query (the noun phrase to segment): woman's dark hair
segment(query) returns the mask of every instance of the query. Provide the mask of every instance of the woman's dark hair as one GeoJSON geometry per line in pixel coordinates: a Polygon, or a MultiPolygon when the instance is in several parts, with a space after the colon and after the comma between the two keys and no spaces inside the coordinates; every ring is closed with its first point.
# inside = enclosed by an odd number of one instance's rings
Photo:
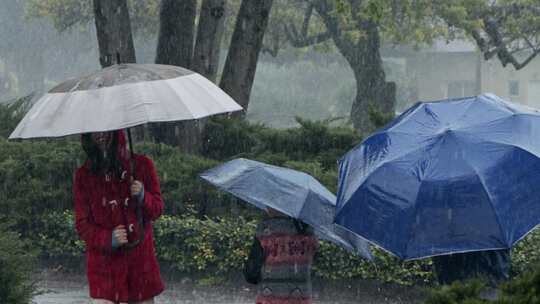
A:
{"type": "Polygon", "coordinates": [[[121,178],[124,169],[122,166],[121,162],[118,158],[118,153],[117,149],[118,143],[118,136],[117,132],[113,132],[111,143],[108,148],[107,155],[109,155],[105,158],[103,154],[99,149],[91,137],[91,133],[86,133],[82,135],[82,149],[86,152],[88,160],[90,161],[90,166],[92,173],[97,174],[102,174],[111,173],[116,178],[121,178]]]}

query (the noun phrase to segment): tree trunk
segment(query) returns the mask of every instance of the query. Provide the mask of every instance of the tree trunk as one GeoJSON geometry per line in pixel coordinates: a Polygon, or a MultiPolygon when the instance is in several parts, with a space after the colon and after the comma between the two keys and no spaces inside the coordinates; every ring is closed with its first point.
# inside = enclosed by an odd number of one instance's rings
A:
{"type": "Polygon", "coordinates": [[[160,24],[156,58],[155,62],[158,64],[166,64],[180,66],[186,68],[190,68],[193,53],[195,21],[197,4],[197,0],[162,0],[160,7],[160,24]]]}
{"type": "MultiPolygon", "coordinates": [[[[129,12],[126,0],[93,0],[96,29],[97,36],[100,55],[99,59],[100,63],[103,68],[119,63],[136,63],[136,57],[131,28],[129,12]]],[[[136,126],[132,131],[134,141],[138,141],[143,140],[145,131],[145,126],[136,126]]]]}
{"type": "Polygon", "coordinates": [[[97,34],[100,56],[100,62],[103,68],[116,63],[119,56],[121,62],[126,63],[132,63],[136,62],[135,51],[133,41],[129,14],[126,0],[94,0],[93,2],[97,34]]]}
{"type": "MultiPolygon", "coordinates": [[[[216,82],[220,58],[221,43],[224,31],[226,0],[203,0],[199,19],[197,36],[192,63],[192,70],[202,75],[211,81],[216,82]]],[[[179,145],[180,149],[192,153],[200,153],[202,146],[202,131],[205,125],[206,119],[202,118],[196,122],[183,124],[178,130],[181,136],[179,145]]]]}
{"type": "Polygon", "coordinates": [[[380,39],[377,26],[370,22],[364,22],[362,27],[366,34],[365,39],[360,39],[354,50],[343,50],[342,53],[350,64],[354,72],[357,86],[357,93],[351,109],[351,119],[355,128],[364,133],[369,133],[375,130],[376,126],[371,113],[373,111],[383,115],[392,115],[395,111],[396,88],[394,82],[386,82],[380,51],[380,39]]]}
{"type": "MultiPolygon", "coordinates": [[[[386,82],[380,51],[380,37],[377,24],[372,21],[356,18],[357,22],[353,25],[362,32],[362,36],[355,41],[342,32],[340,26],[340,22],[335,13],[335,8],[333,2],[328,0],[318,0],[314,2],[314,7],[321,17],[337,48],[349,63],[354,73],[357,86],[357,93],[351,109],[351,120],[355,128],[365,134],[373,131],[377,127],[371,117],[370,112],[374,111],[386,116],[392,115],[395,111],[396,96],[396,87],[394,82],[386,82]]],[[[354,2],[353,9],[353,15],[358,16],[359,2],[354,2]]]]}
{"type": "Polygon", "coordinates": [[[224,30],[226,0],[203,0],[199,21],[198,30],[192,65],[192,69],[215,83],[219,64],[220,48],[224,30]]]}
{"type": "MultiPolygon", "coordinates": [[[[155,62],[158,64],[164,64],[173,65],[190,68],[192,60],[194,40],[194,32],[197,4],[197,0],[162,0],[160,7],[160,24],[156,58],[155,62]]],[[[155,141],[175,146],[179,146],[182,151],[189,152],[195,152],[199,149],[191,142],[196,141],[198,127],[196,123],[192,122],[173,122],[169,123],[155,123],[150,127],[150,131],[155,141]]]]}
{"type": "Polygon", "coordinates": [[[273,1],[271,0],[243,0],[238,15],[235,26],[220,85],[221,88],[226,92],[247,111],[248,107],[250,94],[255,74],[259,54],[262,47],[263,39],[268,23],[269,16],[273,1]]]}

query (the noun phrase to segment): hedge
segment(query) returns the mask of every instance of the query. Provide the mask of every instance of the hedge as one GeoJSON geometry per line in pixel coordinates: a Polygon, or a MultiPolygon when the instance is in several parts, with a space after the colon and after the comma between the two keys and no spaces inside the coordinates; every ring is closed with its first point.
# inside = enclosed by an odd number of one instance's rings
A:
{"type": "Polygon", "coordinates": [[[32,277],[32,273],[36,260],[35,253],[31,248],[28,243],[21,239],[19,234],[11,230],[7,223],[5,218],[0,218],[0,303],[21,304],[29,303],[36,290],[36,286],[32,277]]]}
{"type": "MultiPolygon", "coordinates": [[[[200,219],[193,215],[181,216],[164,215],[154,223],[156,250],[159,260],[179,273],[201,278],[211,279],[216,282],[221,278],[240,273],[252,242],[257,220],[248,220],[241,217],[221,217],[200,219]]],[[[330,280],[353,279],[357,278],[378,280],[384,282],[391,282],[408,285],[429,283],[432,279],[430,260],[403,263],[381,251],[375,250],[375,262],[368,262],[330,243],[322,242],[316,257],[313,271],[316,276],[330,280]]],[[[39,248],[42,257],[50,259],[69,260],[80,259],[84,252],[84,243],[79,240],[73,226],[73,215],[71,211],[49,213],[43,217],[42,230],[37,234],[34,243],[39,248]]]]}
{"type": "MultiPolygon", "coordinates": [[[[169,265],[177,272],[215,279],[239,272],[247,255],[252,239],[257,220],[249,220],[242,217],[221,217],[200,219],[193,215],[170,216],[165,214],[154,225],[156,248],[159,259],[169,265]]],[[[374,262],[368,262],[330,243],[322,242],[313,267],[314,275],[330,280],[353,279],[373,279],[383,282],[391,282],[405,285],[420,284],[428,284],[433,282],[432,263],[430,259],[410,262],[401,262],[396,258],[378,249],[374,249],[375,257],[374,262]]],[[[68,260],[79,259],[84,251],[84,243],[78,239],[74,228],[72,211],[67,210],[62,212],[52,212],[41,218],[41,230],[36,234],[34,243],[41,253],[42,257],[68,260]]],[[[512,256],[535,256],[530,254],[538,251],[540,231],[535,231],[526,237],[512,252],[512,256]]],[[[512,261],[513,268],[527,274],[533,268],[534,259],[518,259],[512,261]]]]}
{"type": "Polygon", "coordinates": [[[529,304],[540,303],[540,263],[529,269],[529,271],[525,272],[514,278],[509,282],[501,284],[497,290],[493,290],[486,289],[486,283],[480,280],[474,280],[463,283],[456,282],[449,286],[444,286],[438,289],[434,290],[425,302],[425,304],[482,304],[486,303],[501,304],[529,304]],[[486,291],[490,291],[497,294],[496,300],[489,300],[485,295],[486,291]]]}

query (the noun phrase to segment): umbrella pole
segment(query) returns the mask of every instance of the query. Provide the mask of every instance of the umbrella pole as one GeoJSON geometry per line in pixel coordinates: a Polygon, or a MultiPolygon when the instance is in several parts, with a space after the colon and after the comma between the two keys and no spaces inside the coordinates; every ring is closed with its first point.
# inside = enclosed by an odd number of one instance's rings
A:
{"type": "Polygon", "coordinates": [[[130,155],[131,175],[135,180],[135,167],[134,152],[133,148],[131,132],[130,128],[127,128],[128,141],[129,145],[130,155]]]}
{"type": "MultiPolygon", "coordinates": [[[[131,249],[135,247],[144,240],[145,236],[145,228],[143,216],[142,211],[142,207],[137,203],[136,210],[137,223],[139,227],[139,238],[133,242],[125,245],[126,248],[131,249]]],[[[134,181],[136,179],[135,174],[135,163],[133,146],[131,132],[130,128],[127,128],[128,141],[130,153],[131,178],[132,176],[134,181]]],[[[127,223],[127,217],[126,219],[126,225],[127,223]]],[[[128,232],[129,234],[129,229],[128,232]]]]}

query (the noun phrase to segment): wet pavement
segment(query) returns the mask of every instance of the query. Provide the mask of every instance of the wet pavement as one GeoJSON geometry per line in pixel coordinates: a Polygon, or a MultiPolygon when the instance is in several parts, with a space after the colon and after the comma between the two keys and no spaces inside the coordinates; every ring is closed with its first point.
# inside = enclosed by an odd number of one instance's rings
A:
{"type": "MultiPolygon", "coordinates": [[[[217,288],[200,286],[200,287],[189,286],[193,284],[183,284],[180,282],[166,282],[166,290],[159,296],[155,300],[156,304],[167,304],[171,303],[188,304],[202,303],[245,304],[251,303],[251,294],[255,291],[249,290],[245,290],[240,292],[236,291],[234,293],[218,291],[217,288]]],[[[87,304],[91,303],[89,299],[87,286],[85,277],[78,275],[52,275],[48,274],[46,279],[39,283],[40,290],[43,294],[38,295],[32,300],[37,304],[87,304]]]]}
{"type": "MultiPolygon", "coordinates": [[[[399,287],[371,282],[363,282],[360,288],[345,287],[341,290],[336,290],[340,284],[330,285],[323,282],[314,282],[314,303],[327,304],[399,304],[420,303],[421,293],[418,289],[410,287],[399,287]]],[[[254,303],[255,289],[239,280],[236,286],[234,283],[227,286],[202,286],[191,283],[189,279],[179,280],[169,280],[165,279],[166,289],[162,294],[155,299],[156,304],[167,304],[171,303],[186,304],[204,303],[237,304],[243,304],[254,303]]],[[[37,304],[90,304],[85,276],[80,274],[57,273],[49,271],[44,271],[40,276],[39,289],[41,293],[32,300],[37,304]]]]}

